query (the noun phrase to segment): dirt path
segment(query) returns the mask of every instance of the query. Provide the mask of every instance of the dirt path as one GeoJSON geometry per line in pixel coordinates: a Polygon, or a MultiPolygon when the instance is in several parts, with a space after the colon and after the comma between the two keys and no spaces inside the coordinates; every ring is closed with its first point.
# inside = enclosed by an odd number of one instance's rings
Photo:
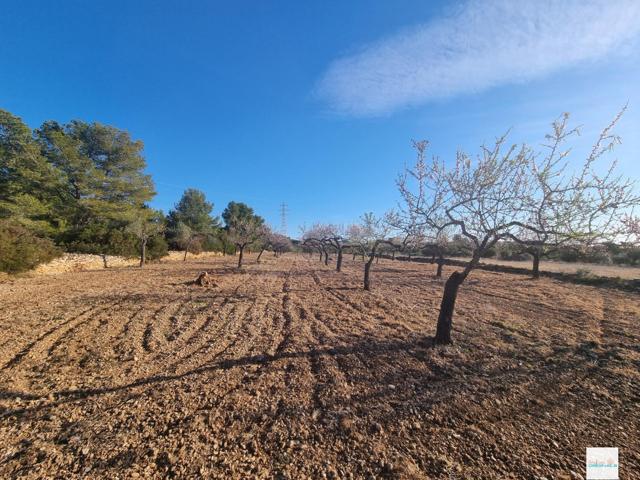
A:
{"type": "Polygon", "coordinates": [[[474,272],[460,293],[452,348],[430,348],[443,283],[432,277],[432,266],[385,260],[374,266],[372,293],[360,290],[362,263],[346,261],[345,271],[338,274],[314,259],[292,255],[277,259],[270,257],[257,266],[252,255],[244,272],[235,272],[232,257],[156,265],[142,271],[133,268],[65,274],[0,282],[0,478],[511,478],[583,478],[586,446],[619,446],[622,478],[640,478],[640,300],[633,294],[491,272],[474,272]],[[205,268],[214,276],[217,286],[204,288],[188,284],[205,268]]]}

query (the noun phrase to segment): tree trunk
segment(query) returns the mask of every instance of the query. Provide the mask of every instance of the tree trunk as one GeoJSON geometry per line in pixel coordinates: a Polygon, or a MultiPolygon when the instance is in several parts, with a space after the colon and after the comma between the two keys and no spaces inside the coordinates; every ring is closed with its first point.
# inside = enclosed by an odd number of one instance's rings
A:
{"type": "Polygon", "coordinates": [[[354,252],[353,254],[352,261],[355,261],[356,257],[356,253],[354,252]]]}
{"type": "Polygon", "coordinates": [[[328,266],[329,260],[328,252],[326,250],[324,253],[324,262],[325,266],[328,266]]]}
{"type": "Polygon", "coordinates": [[[531,253],[533,257],[532,274],[534,279],[538,279],[540,276],[539,270],[540,258],[540,253],[537,249],[531,252],[531,253]]]}
{"type": "Polygon", "coordinates": [[[262,255],[265,250],[263,247],[260,252],[256,260],[256,263],[260,263],[260,259],[262,255]]]}
{"type": "Polygon", "coordinates": [[[371,286],[370,283],[370,273],[371,267],[373,263],[374,255],[371,255],[368,261],[366,262],[364,270],[364,290],[369,291],[371,286]]]}
{"type": "Polygon", "coordinates": [[[396,251],[394,250],[392,253],[392,260],[395,260],[396,251]]]}
{"type": "Polygon", "coordinates": [[[379,263],[380,257],[381,254],[377,254],[376,257],[376,264],[378,264],[379,263]]]}
{"type": "Polygon", "coordinates": [[[436,276],[437,278],[441,278],[442,276],[442,272],[444,263],[444,259],[442,258],[438,258],[437,265],[437,269],[436,276]]]}
{"type": "Polygon", "coordinates": [[[341,248],[338,249],[336,268],[336,271],[340,272],[341,270],[342,263],[343,257],[343,253],[341,248]]]}
{"type": "Polygon", "coordinates": [[[323,253],[320,249],[319,254],[320,256],[319,257],[321,263],[323,258],[323,253]]]}
{"type": "Polygon", "coordinates": [[[464,275],[457,271],[454,271],[445,284],[437,325],[437,330],[434,339],[434,344],[439,345],[446,345],[451,343],[451,339],[452,321],[458,290],[464,279],[464,275]]]}
{"type": "Polygon", "coordinates": [[[237,248],[239,248],[239,252],[238,263],[237,267],[239,270],[242,266],[242,263],[244,250],[244,246],[241,246],[237,248]]]}
{"type": "Polygon", "coordinates": [[[146,247],[147,239],[142,239],[141,242],[140,261],[140,268],[143,268],[146,261],[146,247]]]}
{"type": "Polygon", "coordinates": [[[411,261],[412,255],[411,253],[408,253],[408,261],[411,261]]]}
{"type": "Polygon", "coordinates": [[[102,254],[103,265],[105,269],[108,268],[107,257],[107,255],[106,254],[102,254]]]}
{"type": "Polygon", "coordinates": [[[371,286],[370,281],[370,273],[373,262],[376,255],[376,246],[375,244],[369,256],[367,263],[365,264],[364,275],[364,290],[369,291],[371,286]]]}

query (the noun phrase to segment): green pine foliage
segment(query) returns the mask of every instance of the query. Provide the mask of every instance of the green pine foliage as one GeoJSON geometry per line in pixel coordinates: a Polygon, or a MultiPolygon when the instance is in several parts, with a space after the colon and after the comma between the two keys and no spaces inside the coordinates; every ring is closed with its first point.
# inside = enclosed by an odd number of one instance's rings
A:
{"type": "Polygon", "coordinates": [[[10,220],[0,220],[0,271],[14,274],[29,270],[41,263],[47,262],[61,255],[62,251],[56,247],[50,239],[38,237],[31,231],[20,224],[10,220]]]}
{"type": "MultiPolygon", "coordinates": [[[[52,244],[69,251],[109,255],[136,256],[140,250],[140,238],[155,245],[147,258],[152,259],[164,251],[162,242],[151,238],[161,233],[153,224],[141,234],[136,234],[136,228],[129,227],[133,223],[137,225],[148,209],[145,205],[155,196],[152,178],[145,173],[146,163],[142,154],[143,142],[131,139],[127,132],[103,124],[74,121],[64,124],[49,120],[33,133],[18,116],[0,109],[0,219],[10,223],[11,231],[5,227],[3,240],[7,246],[9,231],[18,234],[17,226],[22,227],[20,239],[24,239],[27,232],[35,238],[32,251],[19,247],[27,257],[23,264],[29,265],[49,258],[52,244]]],[[[16,271],[14,255],[3,247],[0,263],[4,271],[16,271]]]]}
{"type": "Polygon", "coordinates": [[[140,258],[140,265],[166,255],[169,247],[189,252],[212,251],[235,252],[238,246],[255,242],[265,221],[244,203],[230,202],[223,214],[225,229],[221,225],[220,219],[212,214],[213,206],[202,191],[188,188],[168,216],[147,206],[155,194],[152,178],[147,174],[142,142],[131,138],[127,132],[107,125],[76,120],[65,123],[49,120],[33,131],[18,117],[0,108],[0,271],[14,273],[27,270],[66,251],[102,255],[105,260],[111,255],[140,258]]]}

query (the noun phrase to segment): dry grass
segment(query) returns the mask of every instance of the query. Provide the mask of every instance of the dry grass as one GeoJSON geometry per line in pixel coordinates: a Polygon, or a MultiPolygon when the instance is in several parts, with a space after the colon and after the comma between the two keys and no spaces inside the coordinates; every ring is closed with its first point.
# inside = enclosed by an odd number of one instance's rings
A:
{"type": "Polygon", "coordinates": [[[14,279],[0,284],[0,408],[0,477],[55,478],[353,478],[579,478],[584,475],[585,446],[616,446],[621,448],[621,478],[637,478],[640,471],[640,349],[640,303],[634,294],[492,272],[475,271],[461,290],[455,321],[455,346],[433,349],[430,344],[443,283],[432,277],[432,265],[385,261],[373,267],[374,292],[360,290],[362,263],[347,261],[345,272],[338,274],[314,260],[289,255],[255,265],[252,256],[244,273],[233,270],[234,258],[217,258],[153,265],[143,271],[129,268],[14,279]],[[208,288],[189,284],[206,268],[217,286],[208,288]]]}
{"type": "MultiPolygon", "coordinates": [[[[98,255],[71,253],[65,253],[62,256],[47,263],[37,266],[32,272],[28,272],[25,276],[38,275],[52,275],[70,272],[77,272],[93,270],[104,270],[104,262],[102,256],[98,255]]],[[[139,258],[127,258],[109,255],[107,259],[108,268],[133,267],[139,266],[139,258]]],[[[184,252],[176,251],[170,251],[166,256],[162,258],[161,262],[176,261],[182,261],[184,256],[184,252]]],[[[215,252],[205,252],[198,254],[189,254],[187,258],[193,258],[200,259],[218,256],[221,254],[215,252]]],[[[7,278],[0,276],[0,281],[7,278]]]]}
{"type": "MultiPolygon", "coordinates": [[[[603,265],[577,262],[573,263],[557,261],[540,261],[540,270],[550,272],[575,274],[581,271],[587,271],[594,275],[605,277],[620,278],[629,280],[640,279],[640,267],[609,265],[603,265]]],[[[532,261],[523,261],[501,260],[490,258],[481,260],[483,263],[507,266],[528,269],[532,268],[532,261]]],[[[461,260],[471,260],[468,258],[455,258],[461,260]]]]}

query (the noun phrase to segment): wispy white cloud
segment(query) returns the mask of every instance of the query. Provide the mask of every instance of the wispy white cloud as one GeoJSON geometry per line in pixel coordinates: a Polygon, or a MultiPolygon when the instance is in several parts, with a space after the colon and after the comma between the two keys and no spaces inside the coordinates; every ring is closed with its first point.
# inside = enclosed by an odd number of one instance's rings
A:
{"type": "Polygon", "coordinates": [[[360,116],[380,115],[402,108],[423,104],[435,99],[480,91],[500,85],[530,80],[579,64],[604,58],[636,44],[640,31],[640,0],[490,0],[486,1],[470,0],[449,15],[367,46],[357,53],[333,61],[318,83],[316,93],[330,105],[332,109],[341,113],[360,116]]]}

